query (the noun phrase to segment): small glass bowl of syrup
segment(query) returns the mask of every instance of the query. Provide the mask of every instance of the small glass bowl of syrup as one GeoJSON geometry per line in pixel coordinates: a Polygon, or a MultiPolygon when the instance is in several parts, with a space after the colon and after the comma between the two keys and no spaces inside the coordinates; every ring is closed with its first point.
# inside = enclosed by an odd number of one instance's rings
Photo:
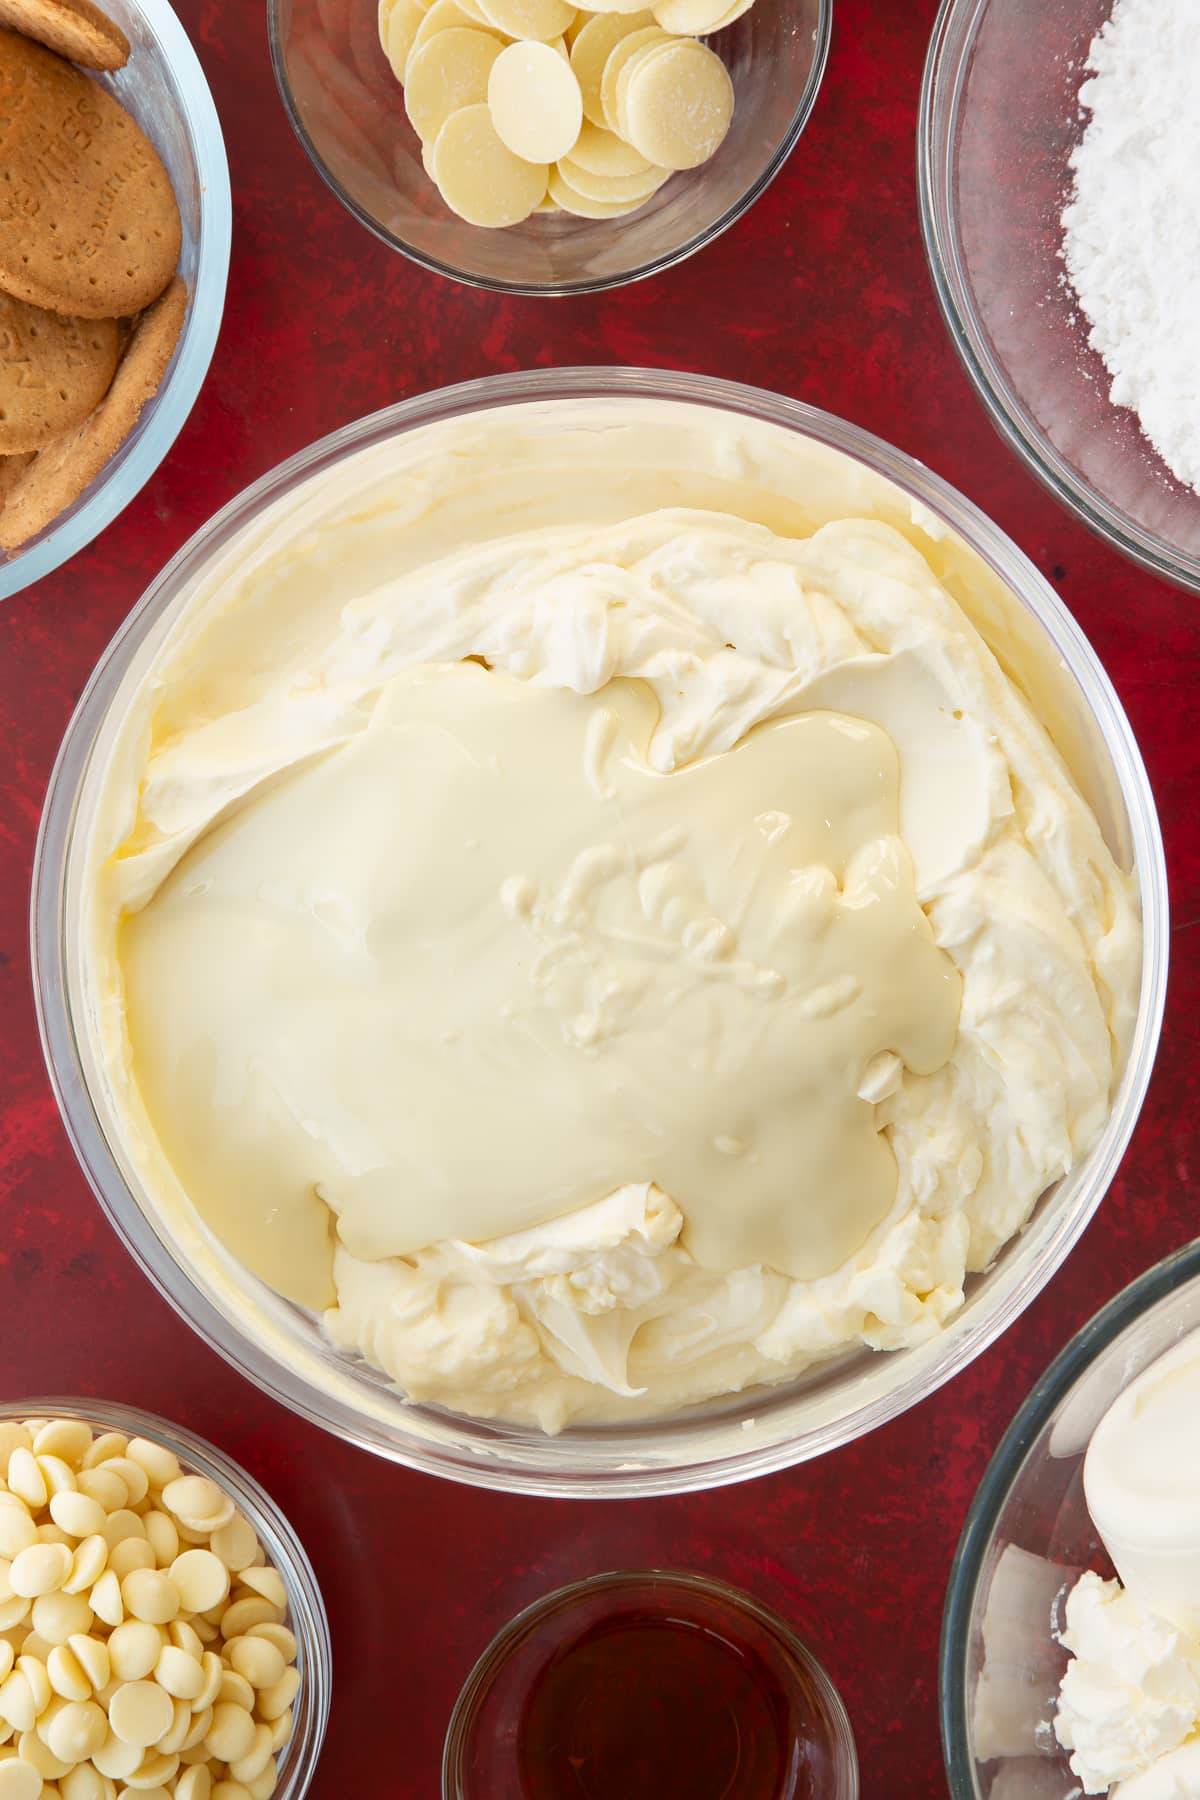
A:
{"type": "Polygon", "coordinates": [[[495,1638],[470,1674],[451,1715],[443,1761],[443,1800],[735,1800],[858,1800],[858,1765],[850,1723],[839,1695],[814,1655],[785,1623],[744,1593],[708,1578],[676,1572],[606,1573],[553,1592],[518,1615],[495,1638]]]}

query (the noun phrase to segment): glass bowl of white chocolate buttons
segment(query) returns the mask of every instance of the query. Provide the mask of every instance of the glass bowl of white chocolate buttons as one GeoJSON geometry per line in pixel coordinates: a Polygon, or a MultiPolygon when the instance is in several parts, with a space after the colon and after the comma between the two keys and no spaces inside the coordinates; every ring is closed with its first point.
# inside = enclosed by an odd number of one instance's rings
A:
{"type": "Polygon", "coordinates": [[[438,273],[502,292],[552,294],[598,291],[655,273],[691,254],[730,226],[767,186],[795,146],[814,106],[828,51],[832,0],[663,0],[652,8],[634,0],[398,0],[270,0],[269,21],[275,74],[292,124],[318,170],[347,207],[391,246],[438,273]]]}
{"type": "Polygon", "coordinates": [[[50,1072],[69,1135],[98,1199],[132,1254],[196,1331],[263,1388],[338,1435],[417,1468],[494,1488],[583,1496],[703,1488],[804,1461],[896,1417],[978,1355],[1047,1282],[1103,1198],[1136,1119],[1157,1046],[1166,972],[1166,878],[1153,801],[1126,718],[1077,625],[1005,535],[930,473],[876,439],[799,403],[699,376],[587,368],[501,377],[436,392],[347,427],[271,474],[207,525],[151,588],[98,667],[63,743],[44,814],[33,887],[35,988],[50,1072]]]}
{"type": "Polygon", "coordinates": [[[947,1775],[953,1800],[1070,1800],[1071,1796],[1109,1794],[1115,1800],[1188,1800],[1200,1791],[1200,1265],[1200,1243],[1194,1243],[1148,1271],[1101,1310],[1060,1354],[1022,1405],[989,1465],[967,1519],[951,1576],[941,1637],[940,1704],[947,1775]]]}
{"type": "Polygon", "coordinates": [[[312,1567],[291,1526],[268,1495],[234,1462],[211,1445],[158,1417],[105,1401],[38,1400],[0,1405],[0,1794],[7,1800],[106,1800],[135,1791],[156,1800],[299,1800],[310,1784],[326,1728],[331,1698],[331,1649],[325,1612],[312,1567]]]}

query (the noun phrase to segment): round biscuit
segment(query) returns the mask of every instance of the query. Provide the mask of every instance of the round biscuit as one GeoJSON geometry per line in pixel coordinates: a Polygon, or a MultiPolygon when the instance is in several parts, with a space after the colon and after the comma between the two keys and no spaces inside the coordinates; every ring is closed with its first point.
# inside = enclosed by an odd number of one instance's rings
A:
{"type": "Polygon", "coordinates": [[[50,51],[0,26],[0,166],[5,176],[0,201],[0,288],[33,305],[84,318],[113,318],[142,310],[163,293],[178,263],[181,243],[180,213],[167,173],[154,147],[130,115],[94,81],[50,51]]]}
{"type": "Polygon", "coordinates": [[[116,368],[121,341],[116,320],[84,320],[47,312],[0,292],[0,454],[8,455],[40,449],[84,420],[106,394],[116,368]]]}
{"type": "Polygon", "coordinates": [[[188,291],[182,279],[176,276],[164,294],[138,319],[107,395],[86,421],[35,456],[9,493],[0,518],[0,547],[12,551],[42,530],[81,494],[101,471],[132,430],[146,402],[155,394],[168,366],[186,318],[188,291]]]}
{"type": "Polygon", "coordinates": [[[123,67],[131,54],[129,40],[118,24],[89,0],[0,0],[0,24],[10,27],[80,66],[106,71],[114,71],[123,67]]]}

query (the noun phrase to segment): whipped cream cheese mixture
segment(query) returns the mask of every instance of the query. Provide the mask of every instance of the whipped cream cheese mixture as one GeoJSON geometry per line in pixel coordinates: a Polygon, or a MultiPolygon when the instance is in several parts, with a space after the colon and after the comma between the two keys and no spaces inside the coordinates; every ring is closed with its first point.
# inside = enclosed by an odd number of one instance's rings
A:
{"type": "Polygon", "coordinates": [[[787,433],[695,407],[574,402],[553,431],[531,407],[418,434],[316,478],[221,552],[131,691],[92,827],[87,984],[95,1031],[131,1162],[166,1219],[200,1215],[238,1259],[419,1400],[540,1425],[643,1416],[788,1375],[847,1346],[903,1347],[935,1334],[1044,1191],[1098,1138],[1133,1018],[1141,942],[1132,889],[1047,735],[915,540],[872,514],[871,481],[845,459],[809,448],[810,510],[775,499],[794,476],[787,433]]]}
{"type": "Polygon", "coordinates": [[[1200,1402],[1200,1331],[1194,1331],[1152,1364],[1120,1394],[1091,1438],[1084,1466],[1084,1488],[1090,1515],[1121,1578],[1109,1581],[1090,1571],[1082,1575],[1067,1597],[1063,1644],[1073,1654],[1061,1685],[1054,1727],[1087,1794],[1116,1791],[1123,1800],[1185,1800],[1200,1792],[1200,1402]]]}

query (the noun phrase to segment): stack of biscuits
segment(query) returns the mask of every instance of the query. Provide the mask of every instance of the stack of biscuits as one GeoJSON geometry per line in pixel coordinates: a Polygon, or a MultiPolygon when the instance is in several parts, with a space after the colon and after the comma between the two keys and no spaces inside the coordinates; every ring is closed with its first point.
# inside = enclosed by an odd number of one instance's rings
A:
{"type": "Polygon", "coordinates": [[[165,373],[186,316],[188,290],[176,273],[181,243],[180,213],[169,177],[157,153],[135,121],[84,69],[115,70],[126,64],[131,47],[120,28],[87,0],[0,0],[0,548],[11,553],[41,532],[89,486],[127,437],[165,373]]]}

